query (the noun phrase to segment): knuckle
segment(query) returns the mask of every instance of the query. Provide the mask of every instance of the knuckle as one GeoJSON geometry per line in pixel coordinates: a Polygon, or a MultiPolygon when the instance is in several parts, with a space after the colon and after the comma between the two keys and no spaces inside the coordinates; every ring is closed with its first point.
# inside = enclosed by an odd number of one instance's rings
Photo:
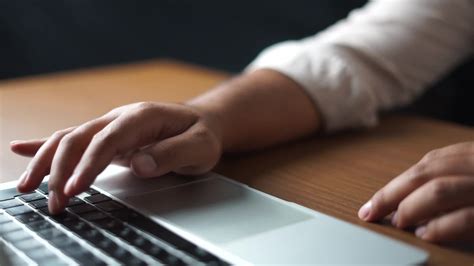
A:
{"type": "Polygon", "coordinates": [[[207,148],[210,151],[214,154],[219,152],[221,148],[220,143],[215,135],[208,127],[204,126],[199,126],[193,133],[193,135],[196,139],[204,144],[207,148]]]}
{"type": "Polygon", "coordinates": [[[429,162],[436,158],[440,157],[441,153],[442,153],[442,149],[435,149],[433,150],[432,150],[427,153],[422,157],[421,162],[429,162]]]}
{"type": "Polygon", "coordinates": [[[67,130],[63,129],[64,130],[59,130],[54,132],[51,136],[51,138],[55,139],[59,139],[63,138],[66,133],[67,135],[67,130]]]}
{"type": "Polygon", "coordinates": [[[411,172],[408,180],[413,186],[417,186],[421,185],[425,183],[429,180],[429,178],[426,174],[428,171],[429,164],[428,161],[420,161],[419,163],[415,164],[412,168],[410,172],[411,172]]]}
{"type": "Polygon", "coordinates": [[[113,130],[109,127],[107,127],[105,128],[93,136],[92,141],[93,143],[98,144],[102,143],[102,144],[106,145],[111,143],[115,140],[117,135],[116,131],[113,130]]]}
{"type": "Polygon", "coordinates": [[[202,140],[206,140],[211,139],[211,133],[209,129],[207,127],[203,126],[199,126],[194,130],[192,134],[194,138],[196,138],[202,140]]]}
{"type": "Polygon", "coordinates": [[[430,182],[430,187],[432,198],[437,202],[441,202],[450,194],[451,188],[450,183],[444,180],[437,179],[430,182]]]}
{"type": "Polygon", "coordinates": [[[461,220],[459,223],[460,228],[473,228],[474,226],[474,208],[470,208],[461,213],[461,220]]]}
{"type": "Polygon", "coordinates": [[[134,119],[147,116],[150,112],[152,110],[160,109],[158,108],[160,107],[151,102],[139,102],[141,103],[137,103],[134,108],[130,110],[127,114],[131,119],[134,119]]]}
{"type": "Polygon", "coordinates": [[[145,102],[139,102],[135,104],[135,109],[138,110],[145,110],[155,107],[155,104],[151,102],[143,101],[145,102]]]}
{"type": "Polygon", "coordinates": [[[78,142],[78,138],[75,134],[71,133],[69,133],[62,138],[60,142],[60,145],[66,148],[74,147],[77,143],[78,142]]]}

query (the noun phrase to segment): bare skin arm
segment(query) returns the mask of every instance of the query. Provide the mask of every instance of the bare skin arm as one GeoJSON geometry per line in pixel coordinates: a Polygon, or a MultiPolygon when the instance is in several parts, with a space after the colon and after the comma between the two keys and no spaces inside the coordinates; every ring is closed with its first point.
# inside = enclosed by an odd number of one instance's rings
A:
{"type": "Polygon", "coordinates": [[[156,177],[172,171],[184,174],[198,174],[206,172],[213,168],[224,151],[239,151],[259,148],[310,134],[320,128],[320,119],[315,107],[309,98],[295,82],[281,74],[270,70],[261,70],[239,76],[223,84],[203,95],[184,104],[154,103],[140,103],[120,107],[100,117],[73,128],[59,130],[47,139],[12,142],[11,149],[18,154],[33,157],[17,188],[23,192],[31,191],[38,186],[46,175],[50,174],[49,188],[51,192],[49,206],[51,213],[58,213],[64,209],[67,198],[85,191],[93,182],[96,176],[111,162],[129,166],[140,177],[156,177]]]}

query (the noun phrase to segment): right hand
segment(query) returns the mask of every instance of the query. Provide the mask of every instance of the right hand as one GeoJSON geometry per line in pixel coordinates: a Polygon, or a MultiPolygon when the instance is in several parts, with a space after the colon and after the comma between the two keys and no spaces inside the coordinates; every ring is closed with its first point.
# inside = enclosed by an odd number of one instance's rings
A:
{"type": "Polygon", "coordinates": [[[23,192],[28,192],[37,188],[46,175],[50,174],[49,183],[49,211],[54,214],[63,210],[69,197],[76,195],[88,189],[98,175],[112,162],[129,166],[136,175],[142,177],[157,177],[172,171],[181,174],[201,174],[207,172],[215,166],[222,153],[222,142],[215,118],[192,107],[179,104],[170,104],[146,102],[127,105],[115,109],[101,117],[89,121],[79,126],[58,131],[46,139],[38,140],[17,141],[11,142],[11,149],[17,154],[33,157],[18,185],[18,191],[23,192]]]}

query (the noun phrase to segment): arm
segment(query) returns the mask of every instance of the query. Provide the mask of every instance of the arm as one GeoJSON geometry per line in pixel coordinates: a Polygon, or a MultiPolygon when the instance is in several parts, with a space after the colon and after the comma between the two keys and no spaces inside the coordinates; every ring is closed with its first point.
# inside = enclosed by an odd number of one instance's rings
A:
{"type": "Polygon", "coordinates": [[[281,74],[268,70],[260,70],[238,76],[203,95],[184,104],[151,103],[140,103],[119,107],[104,115],[76,127],[60,130],[45,140],[20,141],[12,142],[11,149],[20,154],[33,157],[18,185],[18,189],[23,192],[31,191],[39,185],[45,175],[50,174],[49,185],[50,211],[55,214],[64,208],[67,198],[85,191],[93,182],[95,178],[109,163],[113,162],[128,166],[140,177],[156,177],[172,171],[183,174],[199,174],[209,171],[218,161],[223,151],[235,151],[253,149],[266,146],[307,135],[317,130],[319,126],[318,115],[310,99],[295,82],[281,74]]]}
{"type": "Polygon", "coordinates": [[[469,0],[456,0],[452,1],[438,0],[379,0],[370,2],[363,8],[352,12],[347,19],[342,20],[319,34],[297,41],[288,41],[269,47],[250,65],[249,70],[265,68],[276,70],[292,78],[304,88],[318,107],[324,122],[325,130],[334,131],[352,127],[368,127],[376,125],[378,111],[390,109],[411,102],[431,84],[440,79],[453,68],[473,54],[474,50],[474,3],[469,0]]]}
{"type": "MultiPolygon", "coordinates": [[[[424,87],[471,54],[473,43],[473,16],[474,4],[468,0],[445,1],[441,0],[410,0],[388,1],[379,0],[373,2],[358,12],[319,35],[297,42],[284,43],[268,49],[250,66],[247,73],[184,105],[157,103],[142,103],[121,107],[75,128],[60,130],[47,139],[12,143],[12,149],[17,153],[34,157],[18,185],[21,191],[33,190],[49,172],[50,174],[50,209],[53,214],[63,208],[67,198],[86,190],[100,172],[112,161],[130,166],[138,176],[153,177],[172,171],[185,174],[198,174],[208,171],[215,165],[223,151],[254,149],[306,135],[323,128],[330,131],[355,126],[369,126],[375,124],[377,111],[405,103],[413,99],[424,87]]],[[[361,218],[370,221],[378,219],[395,210],[408,194],[419,191],[417,186],[403,189],[403,182],[396,181],[388,185],[393,193],[390,202],[374,201],[360,211],[361,218]]],[[[471,229],[471,222],[458,235],[471,229]]],[[[420,220],[405,218],[415,225],[420,220]]],[[[408,222],[400,223],[400,227],[409,226],[408,222]]],[[[472,174],[470,167],[463,175],[472,174]]],[[[436,205],[430,215],[437,214],[436,205]]],[[[472,217],[472,211],[468,211],[467,217],[472,217]]],[[[448,172],[435,172],[442,176],[448,172]]],[[[429,185],[431,180],[423,179],[429,185]]],[[[432,165],[432,160],[424,160],[432,165]]],[[[464,206],[471,203],[463,201],[464,206]]]]}
{"type": "Polygon", "coordinates": [[[239,76],[201,96],[188,102],[188,104],[197,108],[215,119],[218,125],[216,131],[220,133],[223,150],[227,152],[248,150],[260,148],[283,142],[313,133],[321,127],[321,121],[315,105],[298,84],[286,76],[271,70],[259,70],[254,72],[239,76]]]}

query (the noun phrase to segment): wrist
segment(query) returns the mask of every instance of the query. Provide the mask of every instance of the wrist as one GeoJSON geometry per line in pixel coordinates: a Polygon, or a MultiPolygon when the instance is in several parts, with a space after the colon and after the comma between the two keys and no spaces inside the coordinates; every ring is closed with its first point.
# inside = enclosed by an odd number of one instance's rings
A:
{"type": "Polygon", "coordinates": [[[224,136],[223,123],[222,124],[223,119],[220,113],[216,111],[207,103],[203,101],[191,100],[183,104],[193,109],[198,115],[201,121],[210,131],[213,135],[219,146],[220,153],[223,153],[225,146],[224,136]]]}

